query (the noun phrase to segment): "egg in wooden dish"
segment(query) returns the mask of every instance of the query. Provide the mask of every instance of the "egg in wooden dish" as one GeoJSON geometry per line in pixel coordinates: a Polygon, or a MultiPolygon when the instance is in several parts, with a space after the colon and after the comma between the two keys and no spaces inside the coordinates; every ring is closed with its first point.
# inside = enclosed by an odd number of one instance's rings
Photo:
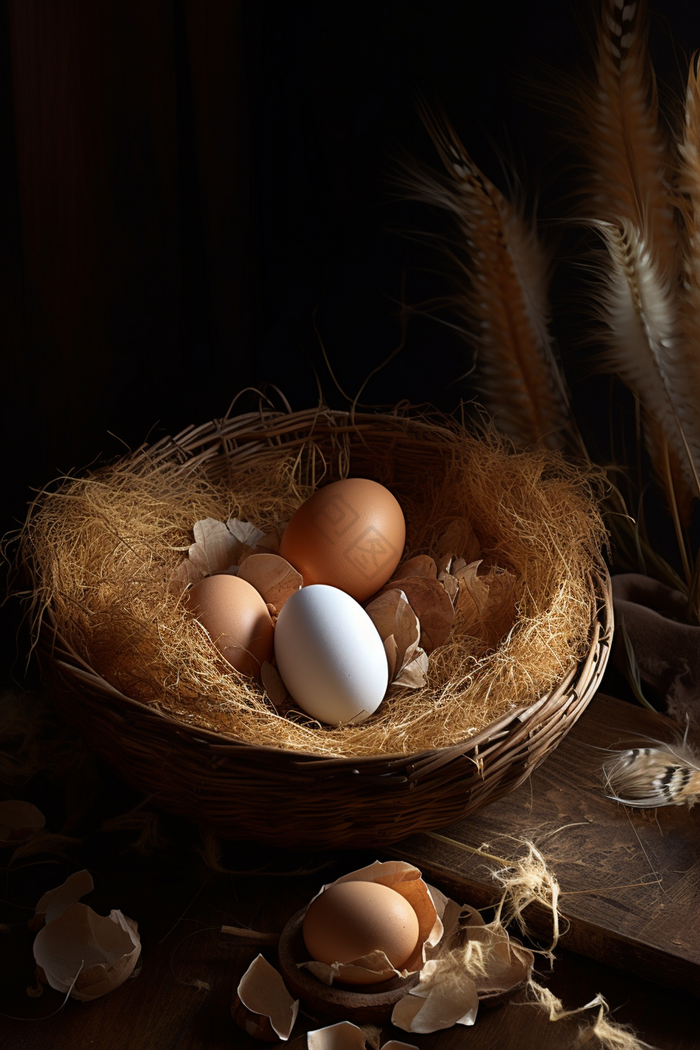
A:
{"type": "Polygon", "coordinates": [[[364,984],[377,983],[387,979],[386,971],[374,973],[361,965],[362,960],[382,951],[392,967],[400,973],[413,958],[417,950],[420,933],[418,917],[413,907],[400,893],[383,883],[357,880],[335,882],[312,900],[303,919],[302,932],[305,945],[314,960],[328,965],[358,963],[357,968],[349,967],[343,970],[342,981],[347,984],[364,984]]]}

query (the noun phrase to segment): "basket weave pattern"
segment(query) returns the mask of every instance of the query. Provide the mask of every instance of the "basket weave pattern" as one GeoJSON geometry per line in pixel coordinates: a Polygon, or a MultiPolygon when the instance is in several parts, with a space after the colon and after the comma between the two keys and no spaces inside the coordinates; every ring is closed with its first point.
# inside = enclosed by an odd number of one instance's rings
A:
{"type": "MultiPolygon", "coordinates": [[[[612,605],[608,572],[603,563],[590,566],[590,585],[596,597],[596,614],[590,626],[587,655],[551,691],[532,704],[518,706],[465,742],[412,754],[332,758],[245,743],[220,733],[192,727],[123,694],[98,674],[64,640],[50,608],[46,612],[39,641],[40,658],[51,679],[56,702],[68,720],[79,726],[89,744],[129,782],[147,795],[158,807],[209,826],[222,837],[267,842],[279,846],[320,848],[377,846],[454,822],[516,788],[565,736],[598,688],[607,663],[613,631],[612,605]]],[[[234,466],[286,449],[307,448],[310,441],[333,446],[341,461],[346,455],[357,472],[367,471],[379,481],[411,477],[414,440],[420,440],[423,459],[430,427],[397,415],[353,415],[336,412],[310,411],[286,414],[251,414],[205,424],[133,453],[132,462],[168,463],[173,469],[204,470],[212,480],[226,480],[234,466]]],[[[441,470],[443,451],[435,446],[435,471],[441,470]]]]}

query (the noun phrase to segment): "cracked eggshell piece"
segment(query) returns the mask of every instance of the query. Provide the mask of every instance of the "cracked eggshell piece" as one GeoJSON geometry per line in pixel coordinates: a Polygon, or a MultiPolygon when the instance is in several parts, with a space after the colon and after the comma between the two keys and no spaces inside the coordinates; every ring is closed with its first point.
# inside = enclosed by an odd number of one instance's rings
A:
{"type": "Polygon", "coordinates": [[[88,870],[84,869],[72,874],[59,886],[46,892],[40,899],[35,908],[35,914],[29,925],[33,929],[38,929],[54,920],[70,905],[77,902],[86,894],[92,891],[94,887],[93,877],[88,870]]]}
{"type": "Polygon", "coordinates": [[[487,973],[474,977],[479,996],[490,997],[507,994],[524,984],[528,980],[534,964],[534,954],[519,941],[511,936],[497,919],[487,924],[479,911],[468,905],[462,905],[456,931],[451,931],[446,943],[447,947],[455,943],[455,939],[463,943],[471,940],[481,946],[486,961],[487,973]]]}
{"type": "Polygon", "coordinates": [[[288,1040],[297,1018],[300,1001],[292,999],[280,974],[260,953],[244,973],[235,990],[231,1013],[238,1026],[254,1037],[274,1042],[288,1040]]]}
{"type": "Polygon", "coordinates": [[[54,989],[82,1001],[93,1000],[119,987],[133,972],[139,957],[141,946],[137,924],[117,910],[112,910],[108,916],[100,916],[85,904],[72,903],[63,910],[60,915],[41,929],[34,940],[34,956],[40,977],[54,989]]]}
{"type": "Polygon", "coordinates": [[[277,615],[289,597],[302,587],[303,581],[300,573],[284,559],[275,553],[260,553],[250,555],[241,564],[238,571],[238,578],[250,583],[260,594],[267,606],[274,608],[274,615],[277,615]]]}
{"type": "Polygon", "coordinates": [[[391,1018],[392,1024],[404,1031],[427,1034],[458,1024],[468,1026],[475,1024],[480,1001],[495,1003],[504,1000],[525,984],[530,975],[534,961],[533,953],[511,938],[500,922],[486,923],[480,913],[472,907],[448,900],[443,914],[444,937],[421,970],[419,982],[394,1006],[391,1018]],[[472,944],[478,949],[475,954],[477,960],[470,974],[469,951],[472,944]]]}
{"type": "Polygon", "coordinates": [[[9,845],[14,845],[27,839],[43,830],[45,826],[45,818],[43,813],[34,805],[23,800],[8,800],[0,803],[0,846],[9,845]]]}
{"type": "Polygon", "coordinates": [[[392,1024],[405,1031],[426,1034],[445,1029],[458,1024],[470,1026],[475,1023],[479,1005],[479,997],[474,980],[465,973],[461,974],[458,982],[453,979],[445,982],[440,968],[434,959],[426,963],[421,972],[419,985],[395,1005],[391,1019],[392,1024]]]}
{"type": "MultiPolygon", "coordinates": [[[[367,1046],[365,1034],[360,1028],[347,1021],[343,1021],[320,1029],[312,1030],[307,1033],[307,1050],[367,1050],[367,1046]]],[[[419,1050],[415,1045],[392,1039],[381,1045],[381,1050],[419,1050]]]]}

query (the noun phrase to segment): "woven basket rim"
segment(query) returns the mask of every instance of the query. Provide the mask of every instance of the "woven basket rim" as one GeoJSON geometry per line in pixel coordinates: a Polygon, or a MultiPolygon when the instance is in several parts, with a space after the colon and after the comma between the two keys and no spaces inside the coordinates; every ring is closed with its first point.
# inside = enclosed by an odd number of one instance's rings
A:
{"type": "MultiPolygon", "coordinates": [[[[325,421],[336,435],[371,432],[373,424],[392,425],[398,430],[418,432],[422,429],[454,439],[465,428],[456,418],[431,407],[401,404],[388,411],[362,411],[339,409],[322,406],[294,411],[260,407],[257,412],[250,412],[237,416],[226,415],[197,425],[191,424],[174,435],[165,435],[152,444],[146,442],[126,455],[119,458],[119,462],[135,462],[144,459],[154,462],[181,457],[183,467],[198,466],[215,456],[243,443],[255,452],[250,439],[274,436],[284,440],[284,448],[292,448],[308,439],[308,434],[299,437],[296,443],[285,436],[303,427],[312,430],[325,421]],[[417,407],[421,408],[421,414],[415,415],[417,407]]],[[[270,448],[261,440],[259,448],[270,448]]]]}

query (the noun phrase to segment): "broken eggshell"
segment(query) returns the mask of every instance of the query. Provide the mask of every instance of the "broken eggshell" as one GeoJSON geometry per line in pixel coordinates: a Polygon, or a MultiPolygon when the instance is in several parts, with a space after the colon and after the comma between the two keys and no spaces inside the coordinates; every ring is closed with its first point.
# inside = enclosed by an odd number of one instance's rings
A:
{"type": "Polygon", "coordinates": [[[188,557],[182,564],[177,576],[180,581],[186,583],[194,583],[209,575],[226,572],[236,567],[244,556],[254,550],[257,543],[263,539],[264,535],[259,529],[249,523],[234,519],[229,519],[225,522],[209,517],[195,522],[193,529],[193,541],[188,550],[188,557]]]}
{"type": "Polygon", "coordinates": [[[108,916],[100,916],[84,903],[72,903],[39,931],[34,942],[34,956],[39,978],[56,990],[82,1001],[91,1001],[119,987],[133,972],[139,957],[141,946],[137,924],[117,910],[112,910],[108,916]]]}
{"type": "Polygon", "coordinates": [[[363,971],[369,984],[397,977],[404,977],[421,969],[426,958],[426,953],[440,941],[443,933],[443,927],[440,915],[447,899],[438,891],[430,890],[423,880],[419,869],[405,862],[397,861],[377,862],[350,873],[322,887],[313,900],[331,886],[349,881],[378,882],[394,890],[404,897],[416,913],[419,929],[418,942],[414,953],[406,962],[401,973],[392,966],[383,951],[377,951],[359,960],[350,960],[343,963],[337,962],[330,964],[309,960],[299,964],[328,985],[332,985],[334,981],[343,981],[349,976],[352,984],[362,984],[363,971]]]}
{"type": "Polygon", "coordinates": [[[424,651],[429,654],[445,642],[449,636],[455,617],[453,603],[443,584],[436,578],[431,578],[421,575],[406,575],[396,579],[392,579],[380,590],[379,595],[397,588],[404,593],[420,624],[420,644],[424,651]]]}
{"type": "Polygon", "coordinates": [[[9,845],[15,845],[42,831],[45,826],[45,818],[43,814],[37,807],[30,803],[22,800],[9,800],[0,802],[0,846],[9,845]]]}
{"type": "Polygon", "coordinates": [[[516,939],[511,937],[498,919],[486,924],[480,912],[468,905],[463,905],[459,911],[456,928],[452,927],[446,945],[479,946],[484,972],[476,974],[475,981],[480,999],[494,1002],[510,995],[528,980],[534,963],[533,952],[516,939]]]}
{"type": "Polygon", "coordinates": [[[95,887],[90,872],[84,869],[72,874],[59,886],[43,894],[36,906],[34,915],[29,924],[31,929],[39,929],[55,919],[70,905],[78,901],[95,887]]]}
{"type": "Polygon", "coordinates": [[[383,641],[389,669],[389,684],[386,695],[391,696],[405,689],[419,689],[427,682],[428,656],[420,645],[421,628],[417,617],[402,589],[392,588],[372,600],[365,608],[383,641]]]}
{"type": "Polygon", "coordinates": [[[299,1010],[299,1002],[291,997],[280,974],[260,953],[252,962],[240,980],[233,996],[231,1011],[234,1020],[238,1026],[254,1037],[273,1042],[280,1040],[286,1041],[291,1033],[299,1010]]]}
{"type": "Polygon", "coordinates": [[[534,960],[533,953],[511,938],[498,920],[487,924],[477,910],[468,905],[459,906],[453,901],[447,901],[443,914],[444,936],[421,970],[419,982],[394,1007],[391,1018],[392,1024],[405,1031],[426,1034],[459,1024],[469,1026],[474,1024],[480,1003],[495,1005],[513,994],[529,980],[534,960]]]}
{"type": "MultiPolygon", "coordinates": [[[[365,1034],[362,1029],[348,1021],[344,1021],[319,1029],[312,1030],[307,1033],[307,1050],[367,1050],[367,1044],[365,1034]]],[[[410,1044],[397,1040],[392,1039],[382,1044],[380,1050],[419,1050],[414,1044],[410,1044]]]]}
{"type": "Polygon", "coordinates": [[[451,1027],[456,1024],[473,1025],[478,1011],[479,999],[474,980],[465,973],[460,973],[458,981],[446,982],[441,974],[441,969],[435,961],[428,961],[422,969],[418,985],[395,1005],[391,1018],[392,1024],[405,1031],[425,1034],[451,1027]]]}
{"type": "Polygon", "coordinates": [[[436,538],[433,545],[438,573],[445,572],[453,573],[456,562],[460,562],[464,564],[474,561],[482,556],[480,543],[469,522],[463,517],[455,517],[442,523],[442,530],[436,538]]]}
{"type": "Polygon", "coordinates": [[[520,587],[520,583],[517,577],[507,569],[496,566],[484,566],[481,561],[475,561],[459,568],[455,573],[459,586],[456,608],[463,630],[483,642],[486,647],[495,648],[515,624],[520,587]]]}
{"type": "Polygon", "coordinates": [[[220,573],[236,574],[241,563],[251,554],[276,552],[279,546],[279,535],[277,529],[265,534],[251,523],[230,517],[226,522],[209,517],[196,521],[193,527],[193,542],[187,550],[187,557],[180,565],[174,576],[174,583],[177,589],[196,582],[209,575],[220,573]]]}
{"type": "Polygon", "coordinates": [[[303,584],[302,576],[290,563],[276,553],[255,553],[247,557],[239,566],[238,577],[247,581],[259,592],[267,605],[273,608],[275,618],[290,596],[301,588],[303,584]]]}

